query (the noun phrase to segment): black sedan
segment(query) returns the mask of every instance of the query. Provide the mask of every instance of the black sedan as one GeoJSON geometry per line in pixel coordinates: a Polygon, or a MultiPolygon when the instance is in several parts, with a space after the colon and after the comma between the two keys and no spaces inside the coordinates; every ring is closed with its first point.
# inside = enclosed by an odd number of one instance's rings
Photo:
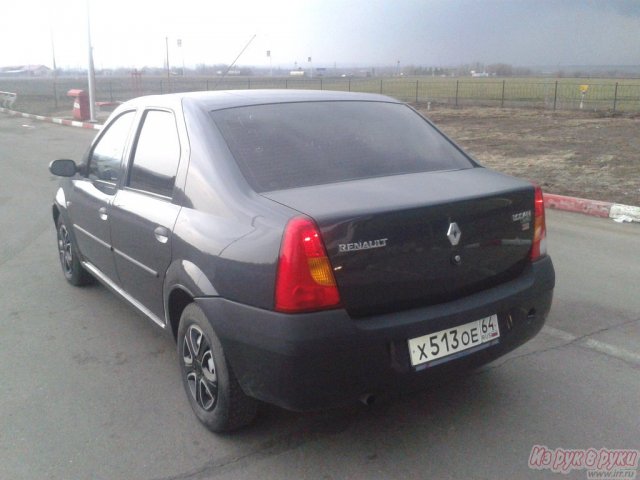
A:
{"type": "Polygon", "coordinates": [[[541,190],[530,183],[484,169],[410,106],[383,96],[353,93],[273,90],[188,93],[137,98],[120,106],[111,116],[80,163],[60,159],[51,163],[50,172],[63,177],[52,206],[62,270],[67,280],[76,286],[98,279],[175,339],[185,389],[196,416],[212,431],[230,430],[249,423],[255,416],[257,399],[294,410],[320,409],[360,400],[371,402],[376,395],[420,389],[463,368],[472,368],[503,355],[533,337],[542,327],[551,306],[555,278],[552,263],[546,252],[544,204],[541,190]]]}

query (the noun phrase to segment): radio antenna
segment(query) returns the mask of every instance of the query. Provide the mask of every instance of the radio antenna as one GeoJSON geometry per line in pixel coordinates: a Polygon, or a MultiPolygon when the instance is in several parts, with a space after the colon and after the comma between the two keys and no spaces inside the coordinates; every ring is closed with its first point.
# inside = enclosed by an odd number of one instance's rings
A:
{"type": "Polygon", "coordinates": [[[218,79],[214,85],[213,89],[215,90],[219,83],[225,78],[227,74],[230,70],[235,64],[240,57],[249,46],[258,34],[254,34],[249,40],[240,52],[235,59],[227,68],[223,75],[218,79]]]}

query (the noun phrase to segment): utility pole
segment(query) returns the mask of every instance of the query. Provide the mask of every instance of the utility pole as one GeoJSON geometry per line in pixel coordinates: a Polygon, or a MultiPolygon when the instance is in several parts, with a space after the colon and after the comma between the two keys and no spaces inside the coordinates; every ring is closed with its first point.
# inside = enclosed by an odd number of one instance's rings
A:
{"type": "Polygon", "coordinates": [[[54,104],[56,110],[58,107],[57,84],[57,69],[55,53],[55,49],[53,33],[53,30],[50,26],[51,47],[52,53],[53,75],[53,82],[54,104]]]}
{"type": "Polygon", "coordinates": [[[88,46],[88,80],[89,98],[90,122],[96,122],[95,113],[95,75],[93,58],[90,23],[90,13],[89,0],[86,1],[87,13],[87,24],[88,46]]]}
{"type": "Polygon", "coordinates": [[[266,52],[266,56],[269,58],[270,66],[270,77],[274,76],[273,75],[272,65],[271,50],[267,50],[266,52]]]}
{"type": "Polygon", "coordinates": [[[170,92],[170,73],[169,52],[169,48],[168,37],[165,37],[166,51],[166,61],[167,71],[168,91],[170,92]]]}

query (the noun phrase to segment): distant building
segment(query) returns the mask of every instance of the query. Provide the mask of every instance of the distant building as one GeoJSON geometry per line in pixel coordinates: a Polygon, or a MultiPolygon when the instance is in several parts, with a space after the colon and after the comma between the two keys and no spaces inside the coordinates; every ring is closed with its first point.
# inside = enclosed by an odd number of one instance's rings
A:
{"type": "Polygon", "coordinates": [[[301,70],[293,70],[289,72],[290,77],[291,76],[298,76],[302,77],[305,76],[305,71],[301,70]]]}
{"type": "Polygon", "coordinates": [[[14,66],[0,67],[0,76],[7,76],[30,77],[41,77],[50,75],[53,72],[50,68],[44,65],[21,65],[19,66],[14,66]]]}
{"type": "Polygon", "coordinates": [[[482,71],[484,72],[476,72],[475,70],[471,70],[470,72],[472,77],[489,77],[489,73],[482,71]]]}
{"type": "MultiPolygon", "coordinates": [[[[232,69],[227,71],[226,72],[226,76],[240,76],[242,73],[242,71],[237,69],[232,69]]],[[[226,71],[222,70],[217,70],[216,73],[216,75],[224,75],[226,71]]]]}

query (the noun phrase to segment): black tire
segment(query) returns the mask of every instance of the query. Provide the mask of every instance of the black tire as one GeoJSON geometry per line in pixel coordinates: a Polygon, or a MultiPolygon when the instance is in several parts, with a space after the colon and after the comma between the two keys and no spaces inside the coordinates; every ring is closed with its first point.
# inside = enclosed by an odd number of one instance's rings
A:
{"type": "Polygon", "coordinates": [[[181,316],[177,338],[177,348],[184,388],[193,410],[200,421],[212,432],[222,432],[234,430],[250,423],[256,417],[257,401],[244,394],[226,358],[220,341],[203,312],[197,304],[191,303],[184,310],[181,316]]]}
{"type": "Polygon", "coordinates": [[[58,251],[61,267],[66,280],[74,286],[81,286],[93,283],[93,277],[83,268],[75,245],[64,221],[60,215],[56,223],[58,251]]]}

